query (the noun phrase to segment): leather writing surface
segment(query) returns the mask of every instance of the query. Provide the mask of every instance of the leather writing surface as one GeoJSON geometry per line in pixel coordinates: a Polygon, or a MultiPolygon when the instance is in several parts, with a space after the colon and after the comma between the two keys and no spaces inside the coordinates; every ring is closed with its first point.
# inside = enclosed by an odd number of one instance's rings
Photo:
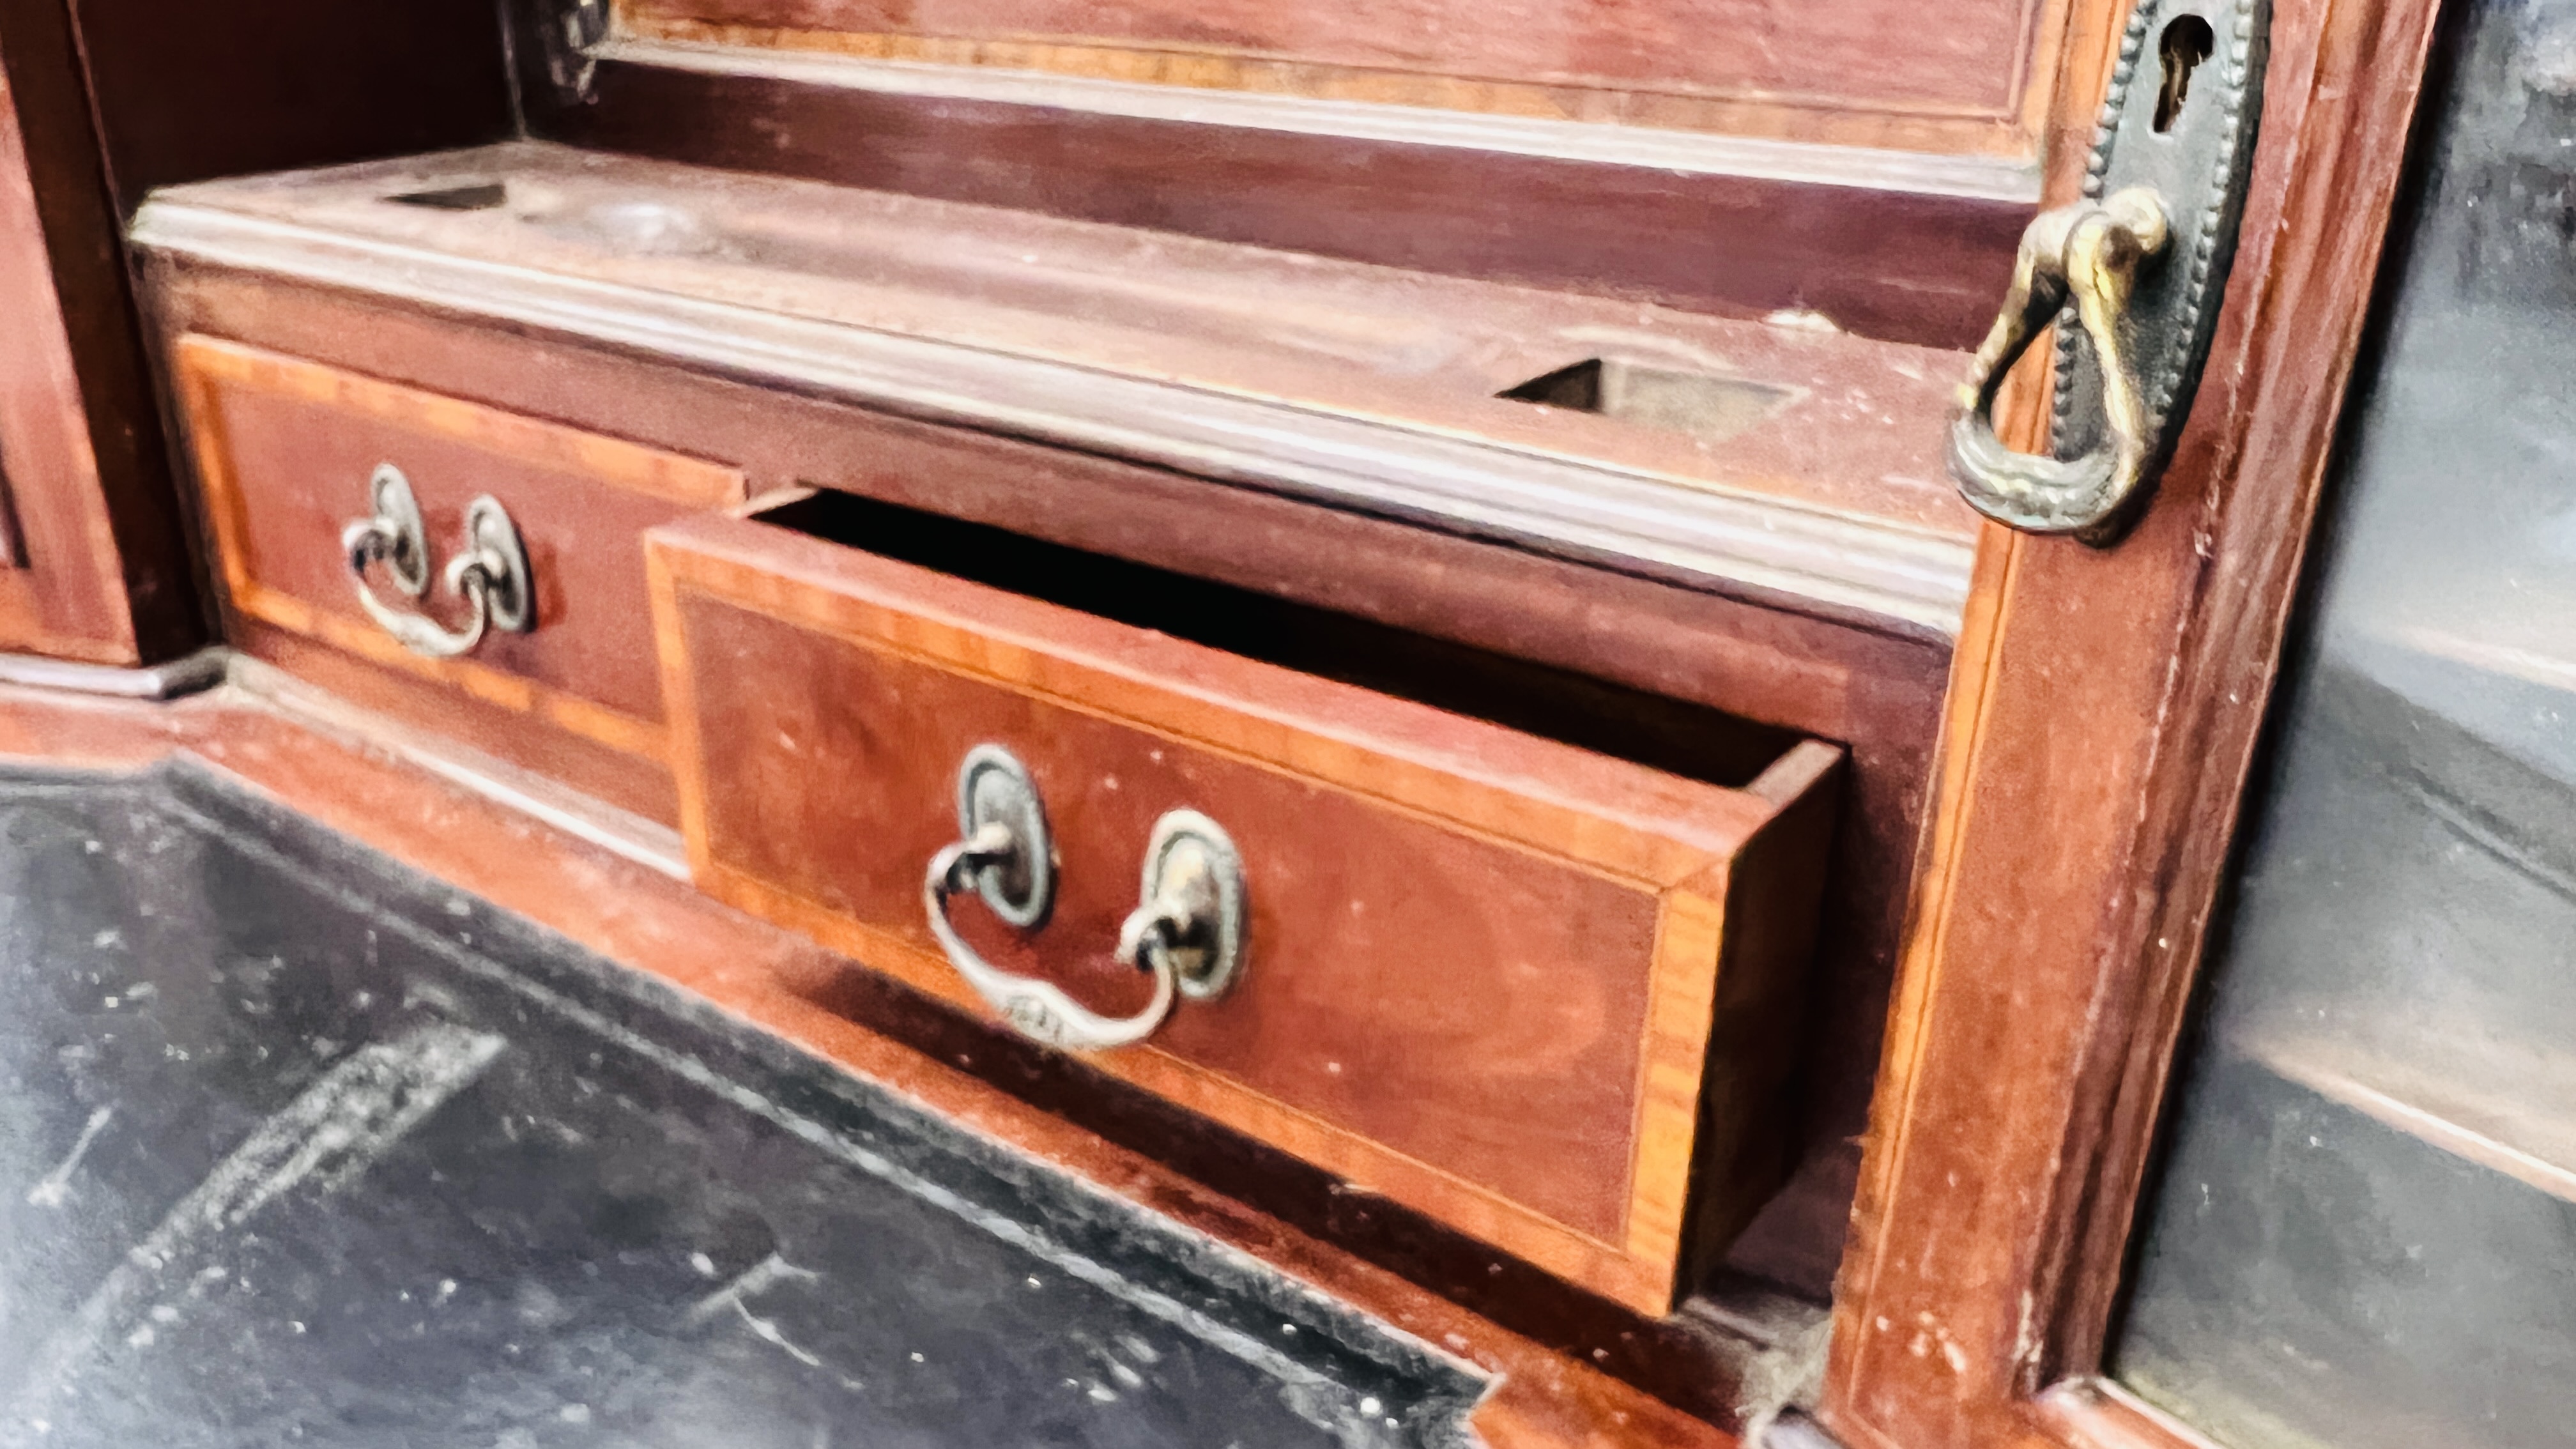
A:
{"type": "Polygon", "coordinates": [[[0,1063],[11,1079],[0,1208],[0,1441],[78,1446],[286,1443],[869,1445],[1453,1445],[1484,1384],[1462,1365],[1372,1317],[866,1079],[809,1056],[703,1001],[366,849],[206,768],[182,764],[137,778],[0,770],[0,1063]]]}

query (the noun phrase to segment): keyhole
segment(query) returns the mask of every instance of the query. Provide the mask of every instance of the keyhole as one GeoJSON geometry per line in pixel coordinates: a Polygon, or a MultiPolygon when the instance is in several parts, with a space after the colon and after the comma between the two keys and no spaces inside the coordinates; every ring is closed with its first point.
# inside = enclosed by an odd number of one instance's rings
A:
{"type": "Polygon", "coordinates": [[[2213,53],[2214,35],[2208,22],[2198,15],[2184,14],[2166,25],[2159,41],[2162,81],[2152,128],[2160,134],[2169,131],[2186,100],[2193,71],[2213,53]]]}

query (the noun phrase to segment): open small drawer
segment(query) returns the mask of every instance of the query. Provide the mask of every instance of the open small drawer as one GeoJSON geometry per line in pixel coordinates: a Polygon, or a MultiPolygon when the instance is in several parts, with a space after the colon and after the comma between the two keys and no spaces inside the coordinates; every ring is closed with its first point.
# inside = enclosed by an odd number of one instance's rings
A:
{"type": "Polygon", "coordinates": [[[835,494],[813,494],[745,515],[703,515],[654,530],[647,550],[685,832],[697,880],[711,893],[1044,1040],[1090,1050],[1099,1067],[1641,1311],[1659,1314],[1779,1182],[1779,1089],[1790,1064],[1842,756],[1835,747],[1133,564],[835,494]]]}

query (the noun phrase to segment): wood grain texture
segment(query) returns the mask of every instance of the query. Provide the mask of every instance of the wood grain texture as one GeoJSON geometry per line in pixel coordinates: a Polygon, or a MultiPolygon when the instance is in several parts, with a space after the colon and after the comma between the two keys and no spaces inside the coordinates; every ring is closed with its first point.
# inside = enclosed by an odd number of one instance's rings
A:
{"type": "Polygon", "coordinates": [[[1917,8],[1890,0],[1814,5],[1785,0],[1631,0],[1617,5],[1521,0],[1498,9],[1439,0],[1278,7],[1237,0],[1198,4],[1071,0],[625,0],[617,10],[622,30],[639,36],[823,50],[916,62],[1041,70],[1210,89],[1234,89],[1478,111],[1567,116],[1597,122],[1830,138],[1852,144],[1940,151],[2027,152],[2035,120],[2067,6],[2043,0],[1968,0],[1945,8],[1940,26],[1920,26],[1917,8]]]}
{"type": "Polygon", "coordinates": [[[154,184],[252,168],[494,139],[511,127],[499,36],[487,8],[470,0],[375,8],[356,16],[266,7],[256,24],[217,8],[148,0],[10,0],[0,6],[0,55],[8,80],[0,155],[0,297],[12,321],[12,344],[0,358],[0,452],[6,452],[12,556],[27,567],[0,575],[0,648],[110,664],[167,661],[198,647],[208,635],[120,236],[122,211],[154,184]]]}
{"type": "Polygon", "coordinates": [[[158,662],[191,651],[205,638],[119,237],[95,135],[77,44],[56,0],[13,0],[0,6],[0,62],[6,63],[6,95],[0,97],[0,305],[11,319],[10,346],[0,350],[0,465],[5,468],[11,569],[0,570],[0,648],[119,665],[158,662]]]}
{"type": "MultiPolygon", "coordinates": [[[[791,397],[553,338],[505,333],[257,276],[161,262],[153,290],[169,331],[220,334],[427,390],[738,464],[756,494],[804,482],[938,513],[1117,558],[1148,562],[1433,638],[1470,645],[1842,743],[1850,751],[1806,1024],[1788,1037],[1801,1061],[1793,1151],[1834,1163],[1799,1177],[1822,1192],[1741,1238],[1735,1269],[1823,1298],[1843,1247],[1849,1168],[1839,1162],[1863,1130],[1946,672],[1945,648],[1379,519],[995,437],[907,422],[816,399],[791,397]]],[[[1489,1279],[1485,1256],[1449,1251],[1430,1269],[1423,1240],[1350,1195],[1271,1175],[1239,1190],[1320,1233],[1384,1235],[1377,1252],[1437,1275],[1444,1290],[1480,1302],[1525,1298],[1520,1269],[1489,1279]]],[[[1000,1067],[1014,1087],[1145,1151],[1174,1153],[1172,1134],[1092,1101],[1085,1081],[1057,1082],[1038,1068],[1000,1067]]],[[[1688,1352],[1631,1324],[1598,1338],[1623,1370],[1673,1381],[1688,1352]]],[[[856,983],[827,991],[840,1010],[891,1020],[856,983]]],[[[954,1023],[916,1012],[898,1029],[925,1042],[954,1023]]],[[[1193,1158],[1193,1170],[1227,1182],[1240,1165],[1224,1157],[1193,1158]]],[[[1570,1325],[1584,1315],[1559,1304],[1547,1318],[1570,1325]]],[[[985,1043],[974,1059],[1001,1060],[985,1043]]]]}
{"type": "MultiPolygon", "coordinates": [[[[1053,978],[1106,1011],[1134,1010],[1132,974],[1107,962],[1152,818],[1182,803],[1238,823],[1259,962],[1222,1004],[1186,1009],[1147,1047],[1101,1057],[1098,1065],[1652,1314],[1673,1303],[1731,863],[1771,846],[1772,800],[1693,782],[748,521],[705,517],[656,532],[650,549],[691,863],[702,886],[954,1001],[975,1001],[919,920],[918,871],[954,833],[954,770],[969,748],[990,738],[1022,754],[1040,780],[1065,864],[1063,896],[1046,931],[1021,940],[970,917],[966,935],[1006,969],[1053,978]]],[[[1748,1002],[1795,1005],[1795,931],[1761,951],[1727,952],[1748,1002]]],[[[1706,1192],[1758,1201],[1773,1179],[1739,1161],[1704,1162],[1706,1192]]],[[[1778,1070],[1734,1078],[1748,1113],[1777,1101],[1778,1070]]],[[[1810,850],[1805,875],[1821,876],[1821,837],[1778,836],[1810,850]]],[[[1773,902],[1732,902],[1757,919],[1773,902]]],[[[1806,789],[1822,773],[1799,753],[1806,789]]]]}
{"type": "MultiPolygon", "coordinates": [[[[1705,1032],[1706,1072],[1697,1084],[1668,1077],[1664,1090],[1697,1089],[1693,1142],[1662,1145],[1662,1154],[1688,1156],[1696,1181],[1722,1169],[1755,1181],[1788,1181],[1791,1187],[1766,1202],[1749,1194],[1701,1191],[1689,1208],[1682,1282],[1704,1287],[1726,1270],[1761,1272],[1760,1253],[1732,1251],[1758,1214],[1789,1215],[1808,1210],[1799,1187],[1825,1174],[1792,1172],[1812,1146],[1802,1135],[1826,1118],[1815,1081],[1796,1078],[1812,1044],[1805,1033],[1783,1028],[1813,1016],[1823,984],[1800,964],[1814,961],[1827,931],[1820,916],[1832,888],[1817,862],[1831,860],[1845,783],[1843,762],[1810,741],[1746,786],[1780,810],[1764,827],[1763,848],[1739,854],[1728,868],[1721,962],[1713,1001],[1661,1030],[1705,1032]],[[1782,1080],[1798,1083],[1810,1120],[1794,1123],[1774,1103],[1782,1080]]],[[[1794,1291],[1803,1286],[1794,1273],[1771,1269],[1768,1278],[1794,1291]]],[[[1818,1155],[1831,1161],[1837,1139],[1826,1138],[1818,1155]]]]}
{"type": "Polygon", "coordinates": [[[515,130],[502,35],[487,0],[417,0],[352,8],[315,0],[263,0],[255,16],[190,0],[49,0],[72,18],[97,125],[93,146],[104,153],[110,193],[118,210],[128,213],[154,187],[214,177],[444,149],[501,139],[515,130]]]}
{"type": "Polygon", "coordinates": [[[166,706],[96,700],[0,686],[0,757],[76,767],[135,768],[184,752],[404,863],[519,914],[611,959],[664,978],[1005,1145],[1070,1172],[1110,1194],[1150,1207],[1475,1364],[1498,1381],[1472,1417],[1477,1433],[1498,1449],[1732,1449],[1734,1437],[1519,1331],[1514,1331],[964,1073],[814,1003],[795,983],[849,968],[826,951],[708,900],[687,885],[565,835],[349,736],[297,722],[230,688],[166,706]]]}
{"type": "Polygon", "coordinates": [[[760,75],[710,75],[610,58],[599,63],[592,102],[567,104],[530,92],[531,133],[583,147],[1131,226],[1453,276],[1577,291],[1740,317],[1809,309],[1862,336],[1966,350],[1983,335],[2032,207],[2020,202],[1753,176],[1679,174],[1647,163],[1621,165],[1494,150],[1113,115],[1032,104],[851,89],[760,75]]]}
{"type": "MultiPolygon", "coordinates": [[[[667,740],[657,730],[652,754],[614,747],[579,731],[531,724],[531,711],[510,698],[495,701],[409,669],[378,664],[369,652],[339,648],[314,632],[296,632],[238,612],[229,622],[228,643],[252,659],[269,663],[299,680],[359,708],[414,725],[423,734],[532,773],[643,819],[667,824],[678,819],[677,790],[662,748],[667,740]]],[[[540,697],[538,709],[557,701],[540,697]]]]}
{"type": "Polygon", "coordinates": [[[1973,556],[1974,517],[1942,478],[1937,444],[1957,357],[1780,322],[1722,320],[1056,218],[526,144],[169,190],[135,224],[142,245],[523,328],[542,329],[929,421],[1011,435],[1269,491],[1288,492],[1825,612],[1946,634],[1955,626],[1973,556]],[[1600,355],[1691,371],[1736,399],[1737,421],[1723,436],[1503,397],[1530,379],[1600,355]],[[460,209],[394,204],[388,199],[466,185],[498,204],[460,209]],[[671,229],[660,242],[631,235],[637,216],[671,229]]]}
{"type": "Polygon", "coordinates": [[[665,731],[643,574],[640,535],[650,525],[742,497],[742,476],[733,469],[194,334],[177,340],[172,354],[227,602],[254,629],[241,641],[282,664],[312,666],[317,654],[282,644],[285,635],[442,688],[427,692],[381,687],[363,690],[371,702],[432,725],[466,730],[497,755],[532,768],[565,770],[626,806],[669,819],[665,731]],[[342,526],[366,513],[365,479],[381,461],[402,467],[421,501],[434,557],[453,549],[467,500],[489,491],[511,509],[527,543],[536,587],[536,629],[525,635],[492,635],[467,658],[436,660],[409,653],[359,609],[338,540],[342,526]],[[639,759],[637,772],[601,767],[592,750],[555,748],[561,736],[639,759]],[[476,702],[450,721],[454,697],[476,702]],[[494,728],[493,711],[514,724],[494,728]]]}
{"type": "Polygon", "coordinates": [[[2275,7],[2263,128],[2243,237],[2207,376],[2162,496],[2137,534],[2112,552],[1999,532],[1990,536],[1953,686],[1935,826],[1889,1036],[1851,1254],[1846,1261],[1823,1415],[1848,1444],[1880,1449],[2003,1444],[2180,1445],[2171,1430],[2079,1388],[2103,1362],[2135,1200],[2196,963],[2207,933],[2398,180],[2433,27],[2429,0],[2287,0],[2275,7]]]}

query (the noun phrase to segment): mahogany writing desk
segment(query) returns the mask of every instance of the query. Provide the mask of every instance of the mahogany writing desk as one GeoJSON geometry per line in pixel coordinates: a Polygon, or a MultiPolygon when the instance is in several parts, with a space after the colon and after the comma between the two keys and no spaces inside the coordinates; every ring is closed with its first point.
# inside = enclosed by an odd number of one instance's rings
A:
{"type": "MultiPolygon", "coordinates": [[[[1293,7],[651,0],[392,5],[362,21],[289,6],[273,39],[141,0],[59,0],[0,13],[26,179],[3,281],[62,321],[0,386],[21,595],[5,733],[18,756],[130,768],[184,750],[338,832],[923,1103],[945,1122],[1253,1257],[1481,1383],[1462,1423],[1492,1444],[1634,1444],[1829,1433],[1865,1445],[2186,1443],[2225,1417],[2121,1343],[2133,1231],[2174,1061],[2432,53],[2431,8],[2408,0],[2279,0],[2237,28],[2083,0],[1976,0],[1931,16],[1869,0],[1293,7]],[[2238,239],[2179,444],[2125,539],[2039,538],[1981,521],[1952,484],[1956,398],[2040,205],[2078,199],[2105,90],[2173,118],[2254,93],[2238,239]],[[63,689],[173,695],[221,667],[220,691],[172,704],[81,702],[63,689]]],[[[2002,392],[2005,440],[2040,445],[2046,365],[2002,392]]]]}

